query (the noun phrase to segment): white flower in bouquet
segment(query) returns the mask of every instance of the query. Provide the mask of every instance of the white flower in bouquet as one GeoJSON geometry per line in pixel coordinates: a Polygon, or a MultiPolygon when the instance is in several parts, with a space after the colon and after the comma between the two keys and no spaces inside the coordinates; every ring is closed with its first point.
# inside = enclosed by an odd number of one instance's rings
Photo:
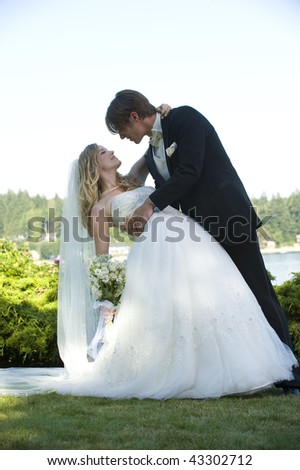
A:
{"type": "Polygon", "coordinates": [[[118,304],[125,286],[125,262],[121,262],[113,258],[112,255],[106,254],[102,254],[94,257],[91,261],[89,267],[89,272],[90,276],[92,292],[98,301],[107,300],[111,302],[117,307],[118,304]]]}

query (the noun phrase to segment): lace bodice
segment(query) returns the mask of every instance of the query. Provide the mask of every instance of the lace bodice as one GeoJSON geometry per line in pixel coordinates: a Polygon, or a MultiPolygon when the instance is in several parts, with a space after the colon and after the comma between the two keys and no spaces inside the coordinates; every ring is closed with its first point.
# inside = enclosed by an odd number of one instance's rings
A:
{"type": "Polygon", "coordinates": [[[143,186],[135,189],[118,195],[113,199],[111,208],[114,225],[118,226],[122,223],[124,223],[124,218],[131,215],[137,207],[141,205],[154,190],[154,188],[147,186],[143,186]]]}

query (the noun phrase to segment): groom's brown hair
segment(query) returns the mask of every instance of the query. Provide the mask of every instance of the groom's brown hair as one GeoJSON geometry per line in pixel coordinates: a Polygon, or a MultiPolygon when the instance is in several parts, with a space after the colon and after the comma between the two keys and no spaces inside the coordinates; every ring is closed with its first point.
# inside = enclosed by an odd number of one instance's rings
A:
{"type": "Polygon", "coordinates": [[[149,101],[144,95],[136,91],[127,89],[121,91],[116,94],[114,99],[108,107],[105,119],[107,127],[111,133],[116,134],[128,123],[131,112],[137,112],[140,118],[144,118],[152,115],[156,112],[156,108],[149,101]]]}

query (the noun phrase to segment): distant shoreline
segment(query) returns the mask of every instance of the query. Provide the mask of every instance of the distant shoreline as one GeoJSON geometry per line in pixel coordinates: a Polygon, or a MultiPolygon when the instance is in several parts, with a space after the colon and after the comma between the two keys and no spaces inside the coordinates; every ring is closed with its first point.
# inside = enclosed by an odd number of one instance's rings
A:
{"type": "Polygon", "coordinates": [[[298,253],[300,252],[300,247],[299,245],[295,245],[293,246],[284,246],[277,248],[263,248],[260,250],[262,254],[275,254],[298,253]]]}

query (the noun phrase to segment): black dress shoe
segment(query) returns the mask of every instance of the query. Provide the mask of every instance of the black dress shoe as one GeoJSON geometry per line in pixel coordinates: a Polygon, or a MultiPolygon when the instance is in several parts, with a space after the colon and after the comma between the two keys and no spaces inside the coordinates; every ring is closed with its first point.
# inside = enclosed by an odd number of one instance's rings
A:
{"type": "Polygon", "coordinates": [[[283,391],[284,395],[293,395],[300,396],[300,390],[296,388],[284,388],[283,391]]]}

